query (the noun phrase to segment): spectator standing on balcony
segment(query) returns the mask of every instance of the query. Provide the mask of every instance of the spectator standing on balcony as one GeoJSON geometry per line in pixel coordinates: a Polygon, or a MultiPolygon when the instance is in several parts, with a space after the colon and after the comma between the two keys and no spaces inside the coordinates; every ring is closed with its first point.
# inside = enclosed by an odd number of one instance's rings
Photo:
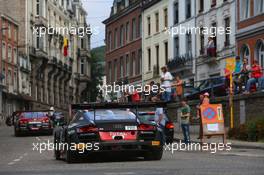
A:
{"type": "Polygon", "coordinates": [[[168,72],[168,70],[166,66],[165,66],[161,68],[162,73],[161,76],[161,87],[165,89],[165,91],[162,95],[162,100],[166,102],[170,102],[171,100],[171,82],[173,79],[173,78],[170,72],[168,72]]]}
{"type": "Polygon", "coordinates": [[[246,92],[243,94],[249,94],[250,92],[251,86],[257,83],[258,83],[258,90],[261,90],[263,85],[263,77],[262,77],[263,75],[262,68],[259,64],[257,60],[254,60],[254,62],[251,69],[251,78],[247,81],[246,88],[246,92]]]}
{"type": "Polygon", "coordinates": [[[209,38],[208,36],[207,50],[207,56],[212,57],[216,57],[216,48],[214,40],[214,38],[210,36],[209,38]]]}
{"type": "Polygon", "coordinates": [[[175,82],[175,83],[171,86],[176,87],[176,95],[179,100],[180,101],[181,101],[183,94],[183,82],[178,75],[177,77],[176,75],[175,82]]]}

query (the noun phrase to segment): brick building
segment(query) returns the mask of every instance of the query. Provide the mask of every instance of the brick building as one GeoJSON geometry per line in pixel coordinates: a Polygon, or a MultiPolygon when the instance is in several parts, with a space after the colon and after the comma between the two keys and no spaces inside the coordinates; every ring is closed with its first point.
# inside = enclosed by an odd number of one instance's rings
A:
{"type": "Polygon", "coordinates": [[[236,36],[237,44],[237,54],[241,56],[243,58],[247,58],[251,64],[254,60],[258,60],[262,67],[264,67],[264,0],[237,0],[237,32],[236,36]]]}
{"type": "Polygon", "coordinates": [[[0,113],[6,113],[10,114],[13,110],[15,110],[19,107],[18,94],[18,71],[19,73],[18,66],[18,31],[19,27],[18,22],[17,22],[12,18],[4,14],[1,14],[0,19],[0,30],[1,28],[0,37],[1,44],[0,63],[0,76],[1,74],[0,101],[0,113]]]}
{"type": "Polygon", "coordinates": [[[112,7],[110,17],[103,22],[106,26],[106,59],[106,67],[107,83],[110,84],[116,82],[127,84],[140,83],[142,78],[141,72],[142,60],[141,39],[142,31],[141,0],[120,0],[122,1],[115,0],[112,7]]]}

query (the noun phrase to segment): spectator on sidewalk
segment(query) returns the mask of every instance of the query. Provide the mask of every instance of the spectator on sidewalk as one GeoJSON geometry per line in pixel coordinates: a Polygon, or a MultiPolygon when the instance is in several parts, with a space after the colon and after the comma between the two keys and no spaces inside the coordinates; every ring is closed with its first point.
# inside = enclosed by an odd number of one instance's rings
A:
{"type": "Polygon", "coordinates": [[[169,71],[168,73],[168,70],[166,66],[165,66],[161,68],[162,73],[161,76],[161,87],[165,89],[165,91],[162,95],[162,100],[166,102],[170,102],[171,100],[171,82],[173,79],[173,77],[169,71]]]}
{"type": "Polygon", "coordinates": [[[139,102],[140,102],[140,96],[137,90],[135,88],[131,95],[132,102],[136,103],[139,102]]]}
{"type": "Polygon", "coordinates": [[[197,112],[196,111],[197,116],[197,120],[198,118],[200,121],[200,126],[199,137],[196,139],[201,139],[202,137],[203,129],[201,117],[201,105],[203,104],[204,96],[202,93],[199,97],[199,101],[200,100],[198,105],[196,106],[197,112]]]}
{"type": "Polygon", "coordinates": [[[258,90],[261,90],[262,88],[263,80],[262,76],[263,76],[262,68],[259,64],[257,60],[254,60],[254,62],[251,69],[251,78],[247,81],[246,88],[246,92],[243,94],[249,94],[250,92],[251,86],[257,83],[258,83],[258,90]]]}
{"type": "Polygon", "coordinates": [[[158,83],[155,85],[159,88],[156,90],[155,91],[153,94],[153,98],[152,96],[151,101],[160,101],[162,96],[162,93],[160,91],[160,84],[158,83]]]}
{"type": "Polygon", "coordinates": [[[179,101],[181,101],[183,94],[183,82],[178,75],[177,77],[176,75],[175,82],[175,83],[171,85],[174,87],[176,87],[176,95],[179,101]]]}
{"type": "Polygon", "coordinates": [[[243,63],[240,74],[241,75],[240,78],[240,85],[241,87],[240,87],[242,90],[242,86],[245,85],[246,85],[247,82],[249,78],[250,69],[251,69],[250,65],[248,64],[248,60],[249,59],[245,58],[243,59],[243,63]]]}
{"type": "Polygon", "coordinates": [[[166,142],[165,127],[164,111],[164,109],[162,108],[156,108],[155,115],[155,120],[156,124],[160,127],[162,134],[162,139],[164,145],[166,142]]]}
{"type": "Polygon", "coordinates": [[[181,121],[181,126],[184,138],[185,145],[186,144],[190,143],[190,130],[189,132],[190,118],[191,110],[185,99],[182,99],[181,104],[182,106],[180,110],[181,114],[180,113],[181,121]]]}

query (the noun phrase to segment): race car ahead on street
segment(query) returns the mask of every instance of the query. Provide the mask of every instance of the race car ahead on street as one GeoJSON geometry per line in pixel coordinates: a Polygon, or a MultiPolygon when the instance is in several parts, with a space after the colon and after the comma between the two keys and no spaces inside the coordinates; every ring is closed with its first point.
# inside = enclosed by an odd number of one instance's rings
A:
{"type": "Polygon", "coordinates": [[[55,146],[54,153],[57,160],[64,158],[69,163],[75,162],[80,157],[90,157],[91,154],[104,153],[106,152],[114,154],[118,152],[122,154],[131,153],[133,157],[143,157],[147,160],[159,160],[162,158],[164,141],[163,140],[162,129],[154,122],[150,122],[144,123],[138,119],[138,108],[161,107],[166,107],[166,103],[136,103],[132,104],[102,103],[98,104],[94,103],[95,104],[71,104],[70,113],[73,117],[68,124],[56,130],[54,134],[54,144],[55,146]]]}
{"type": "Polygon", "coordinates": [[[50,111],[46,111],[44,110],[42,111],[17,111],[13,113],[6,123],[10,126],[14,125],[14,133],[16,137],[25,134],[35,134],[35,133],[52,135],[53,133],[53,124],[49,114],[50,111]]]}
{"type": "MultiPolygon", "coordinates": [[[[173,143],[174,135],[174,124],[167,115],[168,114],[164,114],[165,125],[164,132],[165,132],[166,144],[170,144],[173,143]]],[[[138,111],[138,116],[139,120],[145,123],[149,123],[150,122],[155,121],[155,111],[140,111],[139,113],[138,111]]]]}

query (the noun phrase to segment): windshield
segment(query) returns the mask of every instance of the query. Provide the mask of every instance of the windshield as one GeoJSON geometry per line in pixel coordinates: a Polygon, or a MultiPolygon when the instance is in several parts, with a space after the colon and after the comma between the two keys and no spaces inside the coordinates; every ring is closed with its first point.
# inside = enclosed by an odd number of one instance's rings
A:
{"type": "Polygon", "coordinates": [[[21,113],[21,116],[25,118],[37,118],[46,117],[47,116],[47,112],[25,112],[21,113]]]}
{"type": "MultiPolygon", "coordinates": [[[[95,111],[96,119],[97,120],[132,120],[136,118],[136,115],[132,112],[128,110],[120,110],[116,109],[112,110],[106,110],[100,109],[95,111]]],[[[84,117],[89,120],[93,120],[94,118],[94,111],[85,111],[84,113],[84,117]]]]}

